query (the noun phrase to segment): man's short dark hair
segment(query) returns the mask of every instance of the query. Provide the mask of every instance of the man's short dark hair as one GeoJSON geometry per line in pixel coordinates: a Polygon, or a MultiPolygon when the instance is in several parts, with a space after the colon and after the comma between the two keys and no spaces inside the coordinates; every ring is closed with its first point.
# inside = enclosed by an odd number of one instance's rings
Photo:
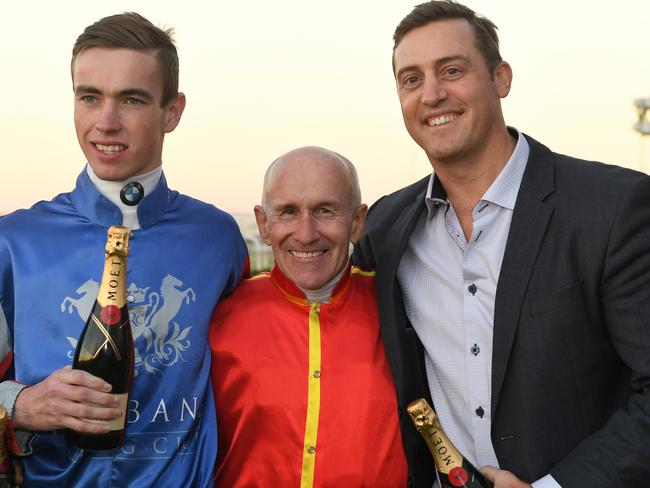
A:
{"type": "Polygon", "coordinates": [[[399,24],[395,30],[393,38],[394,42],[393,51],[393,70],[394,68],[394,54],[395,50],[406,34],[412,30],[436,21],[456,19],[464,19],[471,25],[475,35],[475,45],[482,54],[491,75],[502,60],[499,50],[499,43],[496,25],[488,19],[479,15],[467,6],[448,0],[434,0],[417,5],[399,24]]]}
{"type": "Polygon", "coordinates": [[[73,48],[71,65],[73,69],[76,57],[85,50],[93,47],[116,48],[125,48],[140,51],[154,50],[161,66],[163,87],[161,105],[165,106],[178,95],[179,64],[177,51],[173,39],[173,28],[163,30],[157,27],[140,14],[133,12],[127,12],[103,18],[87,27],[77,39],[73,48]]]}

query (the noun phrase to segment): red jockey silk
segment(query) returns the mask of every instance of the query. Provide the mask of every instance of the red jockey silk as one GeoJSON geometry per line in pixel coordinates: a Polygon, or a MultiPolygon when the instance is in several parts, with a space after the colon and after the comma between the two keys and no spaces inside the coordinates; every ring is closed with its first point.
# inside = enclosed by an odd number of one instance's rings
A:
{"type": "Polygon", "coordinates": [[[406,486],[407,469],[401,443],[394,386],[380,337],[374,290],[374,273],[366,273],[354,268],[346,270],[336,287],[329,303],[310,308],[302,292],[276,269],[242,282],[233,294],[218,304],[211,326],[212,378],[215,395],[219,435],[216,486],[228,488],[250,486],[299,487],[303,485],[321,488],[361,487],[390,488],[406,486]],[[318,371],[310,370],[310,354],[320,361],[318,371]],[[316,431],[305,434],[309,417],[316,431]],[[308,418],[308,395],[311,412],[308,418]],[[310,326],[312,333],[310,352],[310,326]]]}

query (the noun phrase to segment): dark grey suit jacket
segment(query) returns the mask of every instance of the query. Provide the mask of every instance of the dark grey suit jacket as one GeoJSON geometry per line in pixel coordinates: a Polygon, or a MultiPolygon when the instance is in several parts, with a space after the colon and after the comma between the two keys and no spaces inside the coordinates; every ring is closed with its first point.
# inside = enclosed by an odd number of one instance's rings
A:
{"type": "MultiPolygon", "coordinates": [[[[526,135],[531,151],[513,214],[495,297],[492,373],[492,442],[501,466],[529,483],[549,473],[564,487],[650,487],[650,179],[641,173],[613,166],[579,160],[552,152],[526,135]]],[[[368,214],[365,236],[355,249],[353,261],[360,266],[377,270],[377,294],[383,339],[395,382],[400,410],[417,397],[429,397],[421,345],[406,316],[396,271],[415,224],[424,212],[428,177],[376,202],[368,214]]],[[[401,417],[402,436],[409,465],[410,482],[413,486],[431,488],[434,470],[425,445],[404,413],[401,417]]]]}

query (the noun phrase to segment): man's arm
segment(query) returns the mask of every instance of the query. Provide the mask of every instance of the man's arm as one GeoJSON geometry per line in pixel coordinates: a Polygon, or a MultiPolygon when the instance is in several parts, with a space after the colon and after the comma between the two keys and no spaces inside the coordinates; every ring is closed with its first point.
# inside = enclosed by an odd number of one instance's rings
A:
{"type": "MultiPolygon", "coordinates": [[[[592,301],[598,305],[588,311],[599,315],[590,320],[601,320],[606,324],[611,342],[618,355],[630,371],[630,394],[626,402],[614,411],[598,430],[585,438],[547,472],[562,488],[584,487],[617,488],[645,486],[650,478],[650,184],[650,178],[645,177],[630,185],[622,198],[612,201],[611,205],[618,205],[610,222],[604,260],[593,265],[603,268],[597,288],[598,296],[592,301]]],[[[511,474],[501,470],[490,472],[497,482],[516,481],[502,475],[511,474]]],[[[498,488],[517,484],[495,484],[498,488]]],[[[568,423],[581,420],[568,418],[568,423]]],[[[602,409],[602,405],[594,405],[594,409],[602,409]]],[[[590,381],[599,382],[602,378],[594,378],[590,381]]],[[[556,435],[563,436],[559,430],[556,435]]]]}
{"type": "Polygon", "coordinates": [[[120,417],[119,399],[110,393],[111,385],[101,379],[81,370],[73,370],[69,365],[54,372],[41,382],[23,389],[18,393],[13,410],[12,424],[15,429],[42,431],[66,428],[89,434],[101,434],[111,430],[107,424],[94,423],[82,420],[86,418],[97,418],[114,419],[120,417]]]}
{"type": "Polygon", "coordinates": [[[14,377],[10,373],[13,360],[13,346],[12,331],[15,326],[13,319],[13,295],[12,276],[9,255],[0,251],[0,376],[3,381],[0,385],[0,400],[7,410],[14,429],[35,431],[68,428],[82,432],[100,434],[110,430],[106,425],[84,421],[83,418],[103,418],[112,419],[120,417],[119,400],[109,393],[111,386],[106,382],[83,371],[72,370],[69,366],[53,373],[41,382],[31,386],[27,386],[13,381],[14,377]]]}
{"type": "Polygon", "coordinates": [[[611,230],[601,286],[602,310],[614,347],[631,372],[630,382],[633,392],[625,407],[614,412],[602,428],[586,439],[552,470],[551,474],[563,487],[580,486],[644,486],[650,476],[650,178],[645,177],[633,185],[617,211],[611,230]]]}
{"type": "Polygon", "coordinates": [[[354,246],[354,250],[351,259],[353,264],[365,270],[371,270],[375,268],[374,256],[373,255],[368,236],[364,234],[364,237],[354,246]]]}

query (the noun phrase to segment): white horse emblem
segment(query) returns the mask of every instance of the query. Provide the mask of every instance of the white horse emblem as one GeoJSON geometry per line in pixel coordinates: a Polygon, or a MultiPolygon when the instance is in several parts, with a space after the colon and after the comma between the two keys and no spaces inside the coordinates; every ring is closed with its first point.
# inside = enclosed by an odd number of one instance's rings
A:
{"type": "MultiPolygon", "coordinates": [[[[191,326],[183,326],[174,320],[184,304],[189,305],[197,299],[193,288],[182,289],[183,283],[177,278],[169,274],[162,279],[159,291],[151,291],[151,287],[140,288],[132,282],[127,289],[127,299],[135,349],[135,375],[143,367],[146,372],[154,374],[161,371],[161,367],[168,367],[176,363],[179,359],[184,361],[181,353],[187,350],[192,344],[187,338],[191,326]]],[[[71,314],[75,311],[84,322],[91,312],[99,286],[94,280],[88,280],[76,290],[77,297],[65,297],[60,307],[62,312],[71,314]]],[[[76,348],[77,338],[67,337],[72,347],[76,348]]],[[[71,359],[74,354],[74,350],[67,352],[71,359]]]]}

